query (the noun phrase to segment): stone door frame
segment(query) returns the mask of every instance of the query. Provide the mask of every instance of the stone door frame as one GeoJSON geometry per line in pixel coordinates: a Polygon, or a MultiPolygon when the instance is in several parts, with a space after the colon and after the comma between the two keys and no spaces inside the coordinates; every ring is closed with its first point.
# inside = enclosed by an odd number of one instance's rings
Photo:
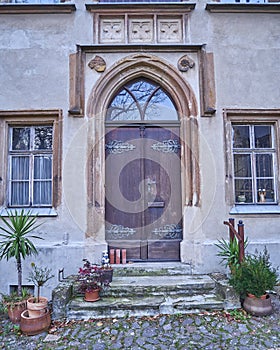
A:
{"type": "Polygon", "coordinates": [[[125,58],[117,62],[101,76],[91,91],[88,101],[86,113],[89,119],[88,128],[88,137],[87,190],[88,195],[87,212],[87,228],[86,237],[92,239],[96,242],[106,244],[105,239],[105,130],[105,121],[106,109],[111,99],[118,89],[128,81],[142,77],[155,81],[170,95],[177,108],[180,121],[180,136],[182,144],[181,150],[182,208],[182,216],[184,206],[198,206],[200,199],[199,158],[198,135],[198,103],[194,92],[191,87],[176,68],[158,56],[144,53],[137,54],[128,54],[125,58]]]}

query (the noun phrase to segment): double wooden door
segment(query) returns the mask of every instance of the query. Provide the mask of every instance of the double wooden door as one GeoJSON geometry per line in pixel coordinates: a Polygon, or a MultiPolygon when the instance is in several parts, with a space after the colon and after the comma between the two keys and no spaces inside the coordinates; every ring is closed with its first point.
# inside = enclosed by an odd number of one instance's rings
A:
{"type": "Polygon", "coordinates": [[[113,128],[108,127],[106,131],[105,149],[106,159],[106,206],[105,210],[106,226],[106,239],[110,248],[127,249],[127,259],[135,261],[147,261],[180,260],[180,243],[182,236],[181,184],[180,149],[179,127],[155,127],[147,125],[138,125],[113,128]]]}

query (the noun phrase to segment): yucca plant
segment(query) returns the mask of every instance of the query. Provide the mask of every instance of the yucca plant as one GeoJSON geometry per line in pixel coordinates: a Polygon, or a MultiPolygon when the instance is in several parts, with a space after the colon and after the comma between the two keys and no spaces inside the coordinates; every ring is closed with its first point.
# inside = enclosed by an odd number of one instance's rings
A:
{"type": "MultiPolygon", "coordinates": [[[[235,236],[233,240],[225,241],[227,240],[223,239],[219,240],[217,244],[215,244],[219,249],[217,256],[221,257],[221,264],[225,266],[230,268],[231,273],[234,273],[236,269],[239,265],[239,247],[238,240],[235,236]]],[[[247,237],[244,243],[244,249],[248,246],[248,240],[247,237]]]]}
{"type": "Polygon", "coordinates": [[[22,297],[22,260],[31,255],[37,255],[38,253],[36,248],[30,239],[31,238],[40,239],[44,239],[41,237],[33,235],[29,235],[31,231],[32,231],[39,227],[42,224],[36,224],[37,217],[33,215],[30,210],[25,213],[23,209],[19,214],[15,209],[15,215],[11,211],[7,211],[7,218],[1,216],[0,218],[4,225],[5,226],[0,226],[0,230],[5,233],[0,233],[0,238],[3,238],[0,242],[0,261],[4,258],[8,260],[12,258],[16,259],[18,278],[18,295],[22,297]]]}

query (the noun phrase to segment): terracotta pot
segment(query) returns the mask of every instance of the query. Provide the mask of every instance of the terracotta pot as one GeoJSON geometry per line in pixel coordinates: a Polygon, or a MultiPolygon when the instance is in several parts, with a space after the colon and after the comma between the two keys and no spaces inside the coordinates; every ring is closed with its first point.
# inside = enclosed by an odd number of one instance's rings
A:
{"type": "Polygon", "coordinates": [[[35,318],[45,314],[45,310],[47,309],[48,303],[48,299],[44,297],[40,297],[39,300],[39,302],[35,302],[36,298],[34,297],[27,299],[27,309],[29,312],[29,317],[31,317],[35,318]]]}
{"type": "Polygon", "coordinates": [[[48,330],[49,327],[51,322],[51,318],[50,313],[48,309],[46,309],[43,315],[40,316],[36,318],[29,317],[29,311],[27,310],[23,311],[21,315],[20,326],[22,333],[26,335],[35,335],[43,332],[48,330]]]}
{"type": "Polygon", "coordinates": [[[265,316],[270,315],[273,311],[273,309],[270,296],[268,294],[263,298],[258,298],[254,296],[252,297],[247,296],[244,301],[243,306],[244,309],[249,313],[256,316],[265,316]]]}
{"type": "Polygon", "coordinates": [[[90,291],[86,291],[85,294],[84,299],[85,301],[94,302],[99,300],[100,298],[99,294],[100,290],[99,287],[98,289],[90,291]]]}
{"type": "Polygon", "coordinates": [[[25,310],[26,310],[26,300],[12,304],[7,303],[6,305],[8,312],[9,319],[10,319],[12,323],[19,324],[20,322],[21,317],[21,313],[25,310]]]}

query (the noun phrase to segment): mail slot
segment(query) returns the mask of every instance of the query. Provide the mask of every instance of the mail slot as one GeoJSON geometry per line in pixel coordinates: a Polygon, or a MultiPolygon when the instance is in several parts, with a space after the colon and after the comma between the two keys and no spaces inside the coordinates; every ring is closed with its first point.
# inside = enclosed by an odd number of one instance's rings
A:
{"type": "Polygon", "coordinates": [[[165,206],[165,202],[163,201],[161,202],[148,202],[148,207],[155,208],[163,208],[165,206]]]}

